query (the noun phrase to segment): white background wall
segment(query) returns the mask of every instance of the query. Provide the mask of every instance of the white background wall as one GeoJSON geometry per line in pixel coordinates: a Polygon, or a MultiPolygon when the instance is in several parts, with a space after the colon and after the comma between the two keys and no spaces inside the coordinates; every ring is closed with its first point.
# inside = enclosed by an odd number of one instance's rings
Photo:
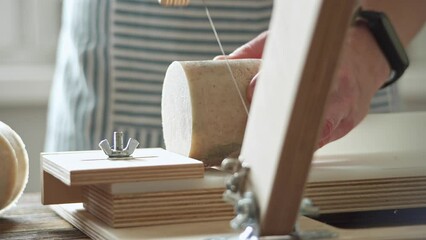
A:
{"type": "MultiPolygon", "coordinates": [[[[39,155],[43,148],[46,126],[47,103],[50,83],[52,78],[56,37],[58,33],[59,23],[60,2],[56,0],[0,0],[0,31],[9,31],[7,36],[0,34],[0,120],[11,126],[23,139],[27,147],[30,159],[30,178],[26,191],[31,192],[40,191],[40,174],[39,155]],[[23,27],[20,31],[4,24],[19,21],[23,27]],[[32,53],[30,58],[23,57],[22,47],[32,53]],[[6,56],[10,56],[10,61],[6,61],[6,56]],[[17,20],[20,15],[23,19],[17,20]],[[14,56],[13,49],[17,50],[14,56]],[[36,20],[42,16],[42,20],[36,20]],[[34,29],[28,27],[32,25],[34,29]],[[33,25],[29,23],[38,23],[33,25]]],[[[426,28],[424,28],[420,38],[416,39],[410,49],[412,64],[410,68],[399,82],[402,96],[406,111],[426,111],[426,28]]]]}
{"type": "Polygon", "coordinates": [[[400,93],[404,107],[406,111],[426,111],[426,26],[424,26],[422,30],[416,37],[409,47],[408,52],[410,57],[411,65],[401,79],[398,81],[400,93]]]}
{"type": "Polygon", "coordinates": [[[43,148],[46,119],[47,102],[53,73],[56,49],[56,45],[60,24],[61,1],[57,0],[0,0],[0,120],[11,126],[23,139],[28,151],[30,160],[30,178],[26,191],[40,191],[40,178],[39,155],[43,148]]]}

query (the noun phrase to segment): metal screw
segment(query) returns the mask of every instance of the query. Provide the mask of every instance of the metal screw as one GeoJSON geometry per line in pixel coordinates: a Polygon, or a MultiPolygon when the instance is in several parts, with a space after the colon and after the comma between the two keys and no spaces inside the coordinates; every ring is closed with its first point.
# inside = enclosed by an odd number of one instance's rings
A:
{"type": "Polygon", "coordinates": [[[131,138],[129,138],[128,142],[125,148],[123,148],[124,144],[123,143],[123,132],[114,132],[113,143],[113,147],[111,147],[107,139],[102,140],[99,144],[99,146],[109,158],[123,158],[130,157],[130,156],[135,150],[139,143],[138,141],[131,138]]]}
{"type": "Polygon", "coordinates": [[[123,132],[114,132],[113,142],[114,144],[114,150],[117,151],[122,151],[123,149],[123,134],[124,136],[123,132]]]}

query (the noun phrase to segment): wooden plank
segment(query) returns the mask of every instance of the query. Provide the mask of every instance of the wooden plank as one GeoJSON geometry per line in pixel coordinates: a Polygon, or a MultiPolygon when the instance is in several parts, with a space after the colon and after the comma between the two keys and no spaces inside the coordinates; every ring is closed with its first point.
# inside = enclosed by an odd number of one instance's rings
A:
{"type": "MultiPolygon", "coordinates": [[[[81,204],[68,204],[64,205],[57,205],[52,207],[58,214],[90,236],[95,239],[108,239],[112,240],[119,239],[170,239],[183,240],[206,239],[235,236],[237,233],[230,229],[228,221],[222,221],[198,223],[176,224],[171,224],[166,226],[154,226],[126,228],[111,228],[101,221],[88,213],[83,208],[81,204]]],[[[364,229],[339,229],[305,217],[300,217],[300,228],[305,231],[312,230],[328,230],[337,234],[336,240],[390,240],[413,239],[423,239],[426,234],[426,224],[422,224],[409,226],[383,227],[364,229]]]]}
{"type": "Polygon", "coordinates": [[[202,178],[204,174],[204,166],[202,162],[170,152],[160,148],[147,148],[143,149],[136,149],[132,158],[120,160],[111,160],[101,151],[72,152],[52,153],[41,153],[43,170],[49,173],[67,185],[73,186],[80,185],[109,183],[141,181],[146,180],[181,179],[202,178]]]}
{"type": "Polygon", "coordinates": [[[203,189],[203,185],[200,189],[134,193],[132,188],[130,193],[114,194],[110,193],[110,188],[101,188],[98,186],[85,186],[83,189],[83,202],[86,210],[112,227],[123,227],[146,226],[194,222],[205,222],[219,220],[231,220],[234,215],[233,206],[223,201],[222,196],[225,189],[222,181],[222,188],[203,189]]]}
{"type": "Polygon", "coordinates": [[[347,212],[398,208],[425,207],[426,173],[426,149],[424,145],[424,136],[426,136],[426,112],[371,114],[355,129],[345,137],[319,150],[316,154],[305,191],[305,196],[311,198],[316,206],[320,207],[320,212],[324,213],[347,212]]]}
{"type": "Polygon", "coordinates": [[[325,103],[334,74],[347,27],[353,11],[354,1],[328,0],[330,1],[275,1],[268,39],[264,53],[264,59],[251,108],[242,149],[242,156],[251,168],[250,176],[252,188],[256,194],[260,207],[262,235],[273,235],[288,234],[293,230],[315,146],[325,103]]]}
{"type": "Polygon", "coordinates": [[[227,236],[234,235],[237,233],[229,227],[229,221],[203,222],[176,224],[170,224],[166,226],[168,227],[162,226],[137,227],[131,228],[112,228],[84,210],[82,204],[69,204],[65,205],[57,205],[52,207],[58,214],[93,238],[98,239],[108,239],[112,240],[125,239],[172,239],[181,240],[206,239],[219,236],[227,236]]]}

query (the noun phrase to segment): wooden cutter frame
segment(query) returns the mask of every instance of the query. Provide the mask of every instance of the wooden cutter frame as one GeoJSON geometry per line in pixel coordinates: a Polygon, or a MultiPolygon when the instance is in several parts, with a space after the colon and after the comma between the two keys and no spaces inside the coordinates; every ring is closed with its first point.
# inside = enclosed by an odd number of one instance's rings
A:
{"type": "Polygon", "coordinates": [[[293,231],[303,193],[304,187],[317,141],[318,130],[321,126],[323,113],[329,90],[331,86],[346,33],[354,8],[355,1],[328,0],[324,1],[278,1],[274,1],[274,8],[270,28],[270,32],[265,48],[263,65],[251,108],[242,149],[242,156],[249,165],[251,169],[250,175],[252,188],[257,195],[260,209],[261,235],[281,235],[288,234],[293,231]]]}

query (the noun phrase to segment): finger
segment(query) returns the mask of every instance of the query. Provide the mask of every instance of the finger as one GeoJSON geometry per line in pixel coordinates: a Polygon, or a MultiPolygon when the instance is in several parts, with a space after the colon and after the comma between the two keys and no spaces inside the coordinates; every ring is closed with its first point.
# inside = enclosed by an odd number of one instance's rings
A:
{"type": "Polygon", "coordinates": [[[227,57],[230,59],[234,59],[253,58],[261,58],[262,56],[263,51],[268,32],[266,31],[265,31],[247,43],[238,48],[227,57]]]}
{"type": "Polygon", "coordinates": [[[215,60],[225,60],[227,56],[223,55],[219,55],[217,56],[216,56],[212,59],[215,60]]]}
{"type": "Polygon", "coordinates": [[[258,72],[253,78],[249,84],[247,90],[247,98],[250,103],[252,102],[252,98],[253,98],[254,91],[256,84],[259,74],[258,72]]]}

